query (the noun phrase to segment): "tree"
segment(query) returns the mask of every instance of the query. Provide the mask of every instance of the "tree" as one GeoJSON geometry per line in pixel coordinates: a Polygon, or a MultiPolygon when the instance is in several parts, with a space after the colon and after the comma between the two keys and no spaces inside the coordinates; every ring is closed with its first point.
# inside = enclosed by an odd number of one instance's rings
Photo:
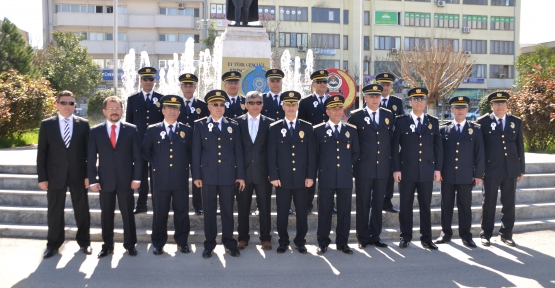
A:
{"type": "Polygon", "coordinates": [[[280,33],[283,32],[283,27],[280,20],[274,19],[260,19],[259,21],[266,30],[268,34],[269,39],[271,42],[271,55],[270,64],[271,68],[281,69],[281,57],[286,48],[279,45],[280,33]]]}
{"type": "Polygon", "coordinates": [[[49,44],[38,55],[40,59],[36,59],[36,63],[42,63],[41,68],[43,76],[50,81],[52,87],[58,91],[68,90],[73,92],[76,98],[87,98],[93,93],[94,89],[101,81],[101,73],[99,65],[93,62],[91,57],[88,53],[86,47],[80,46],[79,41],[82,40],[82,36],[78,36],[70,32],[53,31],[53,36],[54,42],[49,44]]]}
{"type": "Polygon", "coordinates": [[[1,22],[0,31],[0,72],[8,71],[11,69],[15,69],[19,71],[19,73],[29,75],[32,77],[38,76],[38,72],[33,64],[34,54],[35,54],[33,49],[25,40],[16,25],[15,25],[6,18],[1,22]]]}
{"type": "Polygon", "coordinates": [[[110,89],[111,90],[98,90],[89,100],[87,104],[87,111],[88,119],[94,123],[99,122],[105,118],[102,112],[103,108],[103,103],[106,98],[114,95],[114,91],[110,89]]]}
{"type": "Polygon", "coordinates": [[[210,50],[212,52],[214,48],[214,46],[215,40],[218,35],[213,21],[210,21],[210,22],[207,33],[207,37],[201,40],[201,41],[205,46],[205,48],[210,50]]]}
{"type": "Polygon", "coordinates": [[[553,50],[548,47],[541,45],[535,46],[535,52],[528,54],[523,54],[518,57],[515,65],[518,72],[517,85],[522,86],[527,80],[527,75],[533,74],[539,71],[533,67],[537,65],[543,68],[540,76],[548,76],[550,67],[555,67],[555,50],[553,50]]]}

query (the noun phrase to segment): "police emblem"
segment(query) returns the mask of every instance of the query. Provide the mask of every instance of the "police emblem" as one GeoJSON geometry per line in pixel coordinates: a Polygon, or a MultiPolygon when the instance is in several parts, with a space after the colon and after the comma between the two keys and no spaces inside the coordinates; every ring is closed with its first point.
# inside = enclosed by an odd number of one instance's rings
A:
{"type": "Polygon", "coordinates": [[[468,134],[471,135],[473,134],[473,129],[471,128],[468,129],[468,134]]]}
{"type": "Polygon", "coordinates": [[[278,70],[274,69],[273,68],[272,73],[276,74],[274,73],[277,73],[277,71],[278,70]]]}
{"type": "Polygon", "coordinates": [[[192,76],[190,74],[186,74],[186,78],[190,78],[192,76]]]}
{"type": "Polygon", "coordinates": [[[219,91],[214,94],[217,96],[221,96],[221,91],[220,93],[219,91]]]}
{"type": "Polygon", "coordinates": [[[241,109],[244,110],[245,110],[245,104],[241,104],[241,109]]]}
{"type": "Polygon", "coordinates": [[[461,96],[459,96],[458,99],[459,101],[463,101],[464,98],[461,96]]]}
{"type": "Polygon", "coordinates": [[[421,89],[417,89],[416,91],[417,93],[421,93],[421,89]]]}
{"type": "Polygon", "coordinates": [[[171,100],[172,102],[176,102],[176,97],[172,97],[171,100]]]}
{"type": "Polygon", "coordinates": [[[294,97],[294,92],[290,92],[289,95],[290,97],[294,97]]]}
{"type": "Polygon", "coordinates": [[[387,119],[386,117],[385,121],[386,125],[389,125],[389,121],[390,122],[388,117],[387,119]]]}
{"type": "Polygon", "coordinates": [[[148,68],[147,67],[146,72],[151,72],[151,70],[152,69],[148,68]]]}
{"type": "Polygon", "coordinates": [[[378,90],[378,88],[375,84],[374,86],[372,86],[373,91],[374,90],[378,90]]]}
{"type": "Polygon", "coordinates": [[[227,129],[228,133],[232,133],[233,131],[232,127],[228,127],[227,129]]]}
{"type": "Polygon", "coordinates": [[[201,109],[200,108],[196,108],[196,112],[197,114],[201,114],[201,109]]]}
{"type": "Polygon", "coordinates": [[[389,77],[387,73],[383,75],[385,76],[383,77],[389,77]]]}
{"type": "Polygon", "coordinates": [[[431,125],[433,124],[429,123],[428,128],[430,130],[431,130],[433,126],[431,125]]]}
{"type": "Polygon", "coordinates": [[[235,73],[233,72],[232,71],[231,76],[235,76],[235,73]]]}
{"type": "Polygon", "coordinates": [[[497,97],[502,97],[502,93],[497,93],[497,97]]]}
{"type": "Polygon", "coordinates": [[[392,107],[393,111],[397,111],[397,106],[396,105],[392,105],[392,107]]]}
{"type": "Polygon", "coordinates": [[[515,126],[514,122],[511,122],[510,126],[513,130],[515,127],[515,126]]]}
{"type": "Polygon", "coordinates": [[[334,96],[334,101],[339,101],[339,97],[337,95],[335,98],[334,96]]]}
{"type": "Polygon", "coordinates": [[[160,102],[156,102],[156,105],[159,109],[160,107],[160,102]]]}
{"type": "Polygon", "coordinates": [[[350,136],[350,134],[348,130],[345,134],[345,135],[348,139],[350,136]]]}
{"type": "Polygon", "coordinates": [[[185,133],[186,132],[182,131],[180,133],[181,138],[185,138],[185,133]]]}
{"type": "Polygon", "coordinates": [[[305,136],[304,131],[300,131],[299,134],[299,136],[301,139],[304,138],[304,134],[305,136]]]}
{"type": "Polygon", "coordinates": [[[324,70],[322,70],[321,69],[320,74],[324,74],[324,70]]]}

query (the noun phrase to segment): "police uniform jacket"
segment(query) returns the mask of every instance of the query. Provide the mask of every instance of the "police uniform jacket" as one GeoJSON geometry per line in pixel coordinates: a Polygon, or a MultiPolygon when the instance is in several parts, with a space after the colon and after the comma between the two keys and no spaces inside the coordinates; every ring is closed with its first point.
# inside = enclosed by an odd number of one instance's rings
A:
{"type": "Polygon", "coordinates": [[[245,103],[246,99],[243,95],[238,95],[235,100],[235,104],[232,105],[231,102],[227,96],[225,104],[226,106],[224,116],[231,119],[235,118],[246,113],[247,113],[247,111],[245,107],[245,103]]]}
{"type": "Polygon", "coordinates": [[[161,136],[167,131],[163,121],[148,127],[142,147],[142,154],[145,159],[151,163],[153,181],[153,186],[155,190],[185,190],[188,186],[189,167],[191,163],[192,129],[185,124],[177,122],[177,125],[174,130],[173,142],[168,135],[161,136]]]}
{"type": "Polygon", "coordinates": [[[326,114],[326,110],[323,104],[320,104],[319,97],[314,94],[312,94],[307,97],[303,99],[299,102],[298,118],[309,122],[315,125],[323,122],[327,122],[329,120],[329,116],[326,114]]]}
{"type": "Polygon", "coordinates": [[[522,129],[522,121],[517,117],[507,114],[504,125],[504,129],[502,133],[497,130],[492,128],[492,123],[496,123],[496,118],[492,112],[481,117],[476,121],[481,125],[484,140],[485,152],[485,165],[486,167],[485,178],[515,178],[525,173],[525,166],[524,149],[522,129]]]}
{"type": "Polygon", "coordinates": [[[431,115],[425,114],[422,127],[422,132],[419,134],[415,124],[410,114],[397,116],[395,123],[391,150],[393,171],[400,171],[402,174],[402,181],[411,182],[422,182],[433,181],[434,177],[434,171],[441,171],[443,154],[441,138],[439,132],[439,120],[431,115]],[[409,127],[413,124],[415,125],[415,132],[409,127]],[[399,145],[402,147],[399,152],[399,145]]]}
{"type": "Polygon", "coordinates": [[[473,122],[466,121],[466,122],[459,137],[457,127],[452,121],[440,127],[440,133],[443,144],[443,152],[442,181],[451,184],[472,184],[474,178],[483,178],[485,170],[484,152],[484,148],[482,132],[480,125],[473,122]]]}
{"type": "Polygon", "coordinates": [[[292,139],[287,125],[284,120],[277,121],[271,124],[268,141],[268,164],[270,177],[270,181],[280,180],[282,188],[289,189],[297,189],[305,187],[305,179],[309,178],[315,180],[316,174],[316,152],[313,128],[311,124],[303,120],[297,119],[295,126],[294,136],[292,139]],[[281,132],[285,129],[285,133],[281,132]]]}
{"type": "Polygon", "coordinates": [[[274,99],[274,98],[270,92],[263,94],[263,101],[264,105],[263,108],[261,112],[262,114],[275,120],[280,120],[284,119],[285,115],[285,113],[281,105],[281,101],[279,96],[278,95],[278,100],[279,104],[278,105],[274,99]]]}
{"type": "Polygon", "coordinates": [[[378,128],[376,129],[373,123],[365,120],[366,117],[371,118],[366,109],[359,109],[351,112],[351,117],[347,121],[357,127],[358,137],[361,144],[360,154],[354,168],[355,177],[363,179],[371,178],[376,179],[386,178],[390,176],[391,154],[391,144],[393,132],[394,118],[393,113],[384,108],[380,108],[379,113],[378,128]]]}
{"type": "MultiPolygon", "coordinates": [[[[184,123],[189,125],[192,129],[194,126],[194,121],[209,116],[209,111],[206,103],[197,99],[193,97],[192,102],[190,108],[185,105],[181,106],[180,110],[180,114],[178,118],[178,122],[184,123]]],[[[184,104],[186,101],[184,98],[184,104]]]]}
{"type": "Polygon", "coordinates": [[[240,131],[237,123],[222,117],[221,121],[220,134],[216,134],[215,125],[210,133],[208,124],[213,121],[209,116],[198,120],[195,123],[193,139],[193,162],[192,175],[194,180],[202,180],[204,185],[234,185],[236,179],[245,179],[243,156],[240,131]]]}
{"type": "Polygon", "coordinates": [[[164,117],[161,111],[163,106],[158,101],[164,96],[153,91],[149,98],[152,103],[146,103],[145,98],[142,91],[129,97],[127,101],[126,116],[125,122],[131,123],[137,126],[137,128],[139,135],[139,139],[142,143],[148,126],[154,124],[164,121],[164,117]]]}
{"type": "MultiPolygon", "coordinates": [[[[391,111],[395,117],[399,115],[403,115],[405,114],[404,109],[403,100],[398,97],[390,95],[385,108],[391,111]]],[[[381,102],[383,98],[380,98],[381,102]]]]}
{"type": "Polygon", "coordinates": [[[317,143],[316,148],[318,176],[318,187],[321,188],[331,189],[352,188],[353,184],[353,166],[359,157],[359,140],[357,135],[357,131],[355,126],[351,124],[338,124],[341,125],[338,139],[334,135],[334,127],[330,126],[329,122],[325,122],[314,126],[315,139],[317,143]]]}

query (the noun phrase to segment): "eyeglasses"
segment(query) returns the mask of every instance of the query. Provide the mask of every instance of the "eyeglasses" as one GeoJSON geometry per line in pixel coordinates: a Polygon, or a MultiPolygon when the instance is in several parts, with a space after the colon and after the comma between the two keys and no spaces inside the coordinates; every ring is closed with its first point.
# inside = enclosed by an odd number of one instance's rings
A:
{"type": "Polygon", "coordinates": [[[424,102],[426,101],[426,97],[413,97],[409,100],[416,102],[424,102]]]}
{"type": "Polygon", "coordinates": [[[115,112],[120,111],[123,109],[121,108],[105,108],[105,110],[112,112],[113,111],[117,111],[115,112]]]}
{"type": "Polygon", "coordinates": [[[318,81],[314,81],[318,84],[322,84],[323,83],[327,84],[329,82],[326,80],[316,80],[318,81]]]}
{"type": "Polygon", "coordinates": [[[141,78],[141,80],[149,82],[152,82],[156,79],[152,78],[141,78]]]}
{"type": "Polygon", "coordinates": [[[58,103],[64,106],[68,105],[70,106],[74,106],[75,104],[75,102],[71,101],[67,102],[69,101],[59,101],[58,103]]]}
{"type": "Polygon", "coordinates": [[[260,101],[248,101],[247,104],[252,105],[260,105],[264,102],[260,101]]]}
{"type": "Polygon", "coordinates": [[[210,103],[209,105],[216,107],[225,107],[225,104],[223,103],[217,104],[219,103],[210,103]]]}

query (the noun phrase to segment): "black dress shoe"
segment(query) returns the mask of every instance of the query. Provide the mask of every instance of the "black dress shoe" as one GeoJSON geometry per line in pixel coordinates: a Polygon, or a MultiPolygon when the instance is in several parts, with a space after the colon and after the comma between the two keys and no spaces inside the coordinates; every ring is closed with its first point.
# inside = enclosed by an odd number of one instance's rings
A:
{"type": "Polygon", "coordinates": [[[134,214],[147,213],[148,209],[145,207],[143,208],[136,208],[134,212],[133,212],[134,214]]]}
{"type": "Polygon", "coordinates": [[[288,248],[288,245],[281,245],[277,248],[276,252],[280,254],[285,253],[288,248]]]}
{"type": "Polygon", "coordinates": [[[291,208],[290,207],[288,211],[289,215],[291,215],[295,214],[294,210],[291,208]]]}
{"type": "Polygon", "coordinates": [[[437,244],[442,244],[447,243],[451,241],[451,238],[442,236],[441,236],[435,240],[434,243],[437,244]]]}
{"type": "Polygon", "coordinates": [[[305,245],[296,245],[295,248],[300,252],[298,253],[305,254],[307,253],[307,249],[306,249],[305,245]]]}
{"type": "Polygon", "coordinates": [[[108,256],[108,254],[113,253],[113,249],[103,249],[99,252],[98,257],[98,258],[102,258],[103,257],[108,256]]]}
{"type": "Polygon", "coordinates": [[[81,248],[85,254],[90,255],[92,254],[92,247],[90,246],[85,246],[81,247],[81,248]]]}
{"type": "Polygon", "coordinates": [[[208,258],[212,257],[213,251],[214,250],[209,250],[205,249],[202,254],[203,259],[204,258],[208,258]]]}
{"type": "Polygon", "coordinates": [[[512,247],[516,246],[516,244],[512,238],[506,238],[502,236],[500,236],[501,241],[507,245],[512,247]]]}
{"type": "Polygon", "coordinates": [[[399,247],[402,248],[407,248],[409,245],[410,241],[408,241],[404,239],[402,239],[399,244],[399,247]]]}
{"type": "Polygon", "coordinates": [[[439,248],[431,241],[422,241],[421,244],[424,248],[427,248],[431,250],[436,250],[439,248]]]}
{"type": "Polygon", "coordinates": [[[370,243],[359,242],[358,245],[359,248],[362,249],[366,248],[369,244],[370,243]]]}
{"type": "Polygon", "coordinates": [[[385,243],[380,240],[376,241],[367,243],[370,245],[375,245],[375,246],[383,248],[388,247],[388,244],[385,243]]]}
{"type": "Polygon", "coordinates": [[[491,244],[489,239],[485,238],[481,238],[481,244],[484,246],[490,246],[491,244]]]}
{"type": "Polygon", "coordinates": [[[189,245],[186,244],[182,246],[177,245],[179,246],[177,247],[180,252],[183,253],[190,253],[190,249],[189,245]]]}
{"type": "Polygon", "coordinates": [[[462,240],[463,245],[464,245],[471,248],[476,248],[477,246],[473,240],[471,239],[467,240],[463,239],[462,240]]]}
{"type": "Polygon", "coordinates": [[[163,248],[154,247],[153,250],[153,254],[155,255],[159,255],[163,254],[164,251],[163,248]]]}
{"type": "Polygon", "coordinates": [[[322,247],[318,247],[317,250],[317,254],[322,255],[320,254],[324,254],[327,250],[327,246],[320,246],[322,247]]]}
{"type": "Polygon", "coordinates": [[[382,210],[388,212],[393,213],[399,213],[399,210],[397,208],[393,207],[388,207],[390,208],[385,208],[382,210]]]}
{"type": "Polygon", "coordinates": [[[203,210],[202,209],[198,209],[197,211],[196,209],[196,215],[203,215],[203,210]]]}
{"type": "Polygon", "coordinates": [[[131,247],[131,248],[126,249],[127,253],[131,256],[135,256],[137,255],[137,251],[135,247],[131,247]]]}
{"type": "Polygon", "coordinates": [[[239,257],[240,255],[240,250],[239,252],[238,248],[226,248],[225,251],[231,255],[229,256],[235,257],[239,257]]]}
{"type": "Polygon", "coordinates": [[[341,251],[346,254],[353,254],[353,250],[347,245],[345,246],[337,246],[337,250],[340,251],[341,251]]]}
{"type": "Polygon", "coordinates": [[[45,258],[49,258],[53,256],[54,254],[58,252],[58,249],[53,249],[47,248],[44,253],[43,256],[45,258]]]}

